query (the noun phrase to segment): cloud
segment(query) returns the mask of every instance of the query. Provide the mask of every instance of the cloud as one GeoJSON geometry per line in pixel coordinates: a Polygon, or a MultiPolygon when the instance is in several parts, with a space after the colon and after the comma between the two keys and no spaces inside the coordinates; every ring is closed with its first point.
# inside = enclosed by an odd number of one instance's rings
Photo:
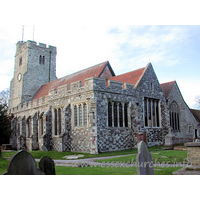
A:
{"type": "MultiPolygon", "coordinates": [[[[33,25],[25,25],[24,40],[32,40],[34,35],[34,40],[38,43],[40,42],[57,47],[57,75],[59,78],[80,70],[94,65],[104,61],[109,60],[116,74],[119,74],[134,70],[146,66],[148,62],[151,62],[158,73],[158,78],[162,80],[171,81],[171,76],[175,77],[177,72],[179,71],[173,70],[173,76],[170,70],[176,66],[182,67],[183,60],[187,58],[189,63],[189,58],[185,56],[183,59],[182,54],[186,51],[189,51],[186,44],[190,44],[189,37],[190,39],[196,34],[191,34],[197,29],[189,26],[129,26],[121,25],[117,26],[105,25],[88,25],[66,24],[57,23],[56,25],[51,24],[46,26],[42,25],[35,25],[35,31],[33,36],[33,25]]],[[[8,84],[8,86],[13,75],[15,48],[15,44],[22,39],[22,25],[17,25],[9,26],[0,26],[0,43],[1,47],[0,52],[1,87],[8,84]]]]}

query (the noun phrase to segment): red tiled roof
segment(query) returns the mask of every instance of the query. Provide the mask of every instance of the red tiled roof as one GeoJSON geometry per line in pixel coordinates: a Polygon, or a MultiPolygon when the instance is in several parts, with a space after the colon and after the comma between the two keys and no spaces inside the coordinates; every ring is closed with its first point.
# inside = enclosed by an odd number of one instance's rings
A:
{"type": "Polygon", "coordinates": [[[190,110],[198,122],[200,123],[200,110],[192,109],[190,109],[190,110]]]}
{"type": "Polygon", "coordinates": [[[133,84],[133,85],[135,88],[138,82],[141,78],[143,75],[145,71],[146,67],[144,68],[143,68],[133,71],[117,76],[111,77],[110,80],[118,81],[124,83],[128,83],[133,84]]]}
{"type": "Polygon", "coordinates": [[[161,87],[166,98],[168,98],[169,95],[172,89],[172,88],[176,81],[173,81],[169,82],[161,84],[161,87]]]}
{"type": "MultiPolygon", "coordinates": [[[[83,87],[84,83],[84,80],[91,77],[99,77],[106,66],[110,64],[109,63],[107,60],[106,62],[104,62],[94,66],[80,71],[64,77],[42,85],[33,98],[33,100],[38,99],[42,97],[45,98],[46,95],[48,95],[49,90],[54,89],[58,90],[57,89],[59,86],[66,85],[68,84],[70,88],[71,83],[78,81],[81,81],[83,87]]],[[[113,73],[114,76],[114,72],[112,71],[113,73]]],[[[110,69],[112,70],[112,68],[110,69]]]]}

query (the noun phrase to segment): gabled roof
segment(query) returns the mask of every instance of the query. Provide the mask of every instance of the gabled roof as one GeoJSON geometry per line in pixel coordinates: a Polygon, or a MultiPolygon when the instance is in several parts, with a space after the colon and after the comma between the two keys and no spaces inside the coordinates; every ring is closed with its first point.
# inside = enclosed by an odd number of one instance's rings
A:
{"type": "Polygon", "coordinates": [[[200,124],[200,110],[190,109],[190,111],[191,111],[193,115],[200,124]]]}
{"type": "Polygon", "coordinates": [[[71,82],[72,83],[77,81],[81,81],[82,86],[84,86],[84,80],[91,77],[100,77],[106,67],[108,66],[111,72],[112,76],[115,76],[114,72],[111,67],[108,61],[104,62],[94,66],[80,71],[64,77],[53,81],[45,84],[40,87],[40,88],[34,96],[32,100],[38,99],[42,97],[45,98],[46,95],[48,95],[49,90],[56,89],[56,91],[59,86],[67,85],[68,84],[70,89],[71,82]]]}
{"type": "Polygon", "coordinates": [[[169,95],[172,89],[172,88],[176,81],[173,81],[169,82],[161,84],[161,87],[166,98],[168,98],[169,95]]]}
{"type": "Polygon", "coordinates": [[[147,68],[151,63],[149,63],[146,67],[135,70],[118,76],[111,77],[110,80],[118,81],[124,83],[128,83],[133,84],[134,88],[138,86],[137,85],[143,76],[147,68]]]}

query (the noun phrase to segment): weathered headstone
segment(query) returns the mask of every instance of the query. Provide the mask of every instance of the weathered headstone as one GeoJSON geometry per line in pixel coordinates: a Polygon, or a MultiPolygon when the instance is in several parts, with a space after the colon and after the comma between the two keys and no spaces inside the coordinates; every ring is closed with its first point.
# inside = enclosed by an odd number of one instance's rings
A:
{"type": "Polygon", "coordinates": [[[14,155],[10,162],[8,166],[8,172],[4,173],[4,175],[45,175],[45,173],[38,169],[37,168],[36,163],[32,155],[26,151],[22,150],[20,151],[14,155]]]}
{"type": "Polygon", "coordinates": [[[146,132],[141,132],[137,134],[137,143],[139,143],[140,141],[144,141],[147,145],[147,136],[146,132]]]}
{"type": "Polygon", "coordinates": [[[154,175],[154,171],[152,158],[150,153],[149,152],[145,142],[143,141],[142,141],[138,143],[138,153],[136,161],[137,165],[137,171],[138,175],[154,175]]]}
{"type": "Polygon", "coordinates": [[[39,163],[39,169],[45,173],[47,175],[56,175],[55,170],[55,166],[54,162],[50,157],[46,156],[42,158],[39,163]]]}
{"type": "Polygon", "coordinates": [[[48,151],[47,147],[43,145],[41,148],[41,149],[43,152],[47,152],[48,151]]]}

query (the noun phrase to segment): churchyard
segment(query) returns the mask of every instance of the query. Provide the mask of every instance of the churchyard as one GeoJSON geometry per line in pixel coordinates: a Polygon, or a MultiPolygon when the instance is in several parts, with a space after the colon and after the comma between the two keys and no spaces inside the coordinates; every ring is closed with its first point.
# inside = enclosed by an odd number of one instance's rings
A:
{"type": "MultiPolygon", "coordinates": [[[[65,162],[66,160],[66,156],[71,156],[72,159],[75,156],[80,155],[80,153],[68,152],[64,152],[48,151],[50,152],[35,151],[29,152],[33,157],[36,161],[37,167],[39,170],[39,159],[45,156],[49,156],[51,158],[55,161],[55,171],[56,175],[135,175],[140,174],[137,168],[137,164],[138,149],[134,149],[122,151],[101,153],[97,155],[93,155],[85,153],[81,153],[82,156],[75,160],[81,162],[74,163],[74,160],[70,161],[65,164],[59,164],[58,160],[65,162]],[[94,159],[94,162],[87,163],[88,159],[94,159]],[[100,159],[103,157],[106,159],[100,159]],[[120,157],[113,157],[118,156],[120,157]]],[[[171,175],[175,172],[183,168],[183,164],[187,164],[187,151],[173,150],[165,150],[161,146],[157,146],[153,147],[149,147],[148,149],[150,153],[152,161],[147,160],[142,160],[147,162],[149,165],[151,161],[154,165],[153,170],[155,171],[151,174],[160,175],[171,175]]],[[[12,158],[18,151],[5,152],[3,150],[0,160],[0,174],[6,173],[11,156],[12,158]]],[[[141,159],[146,159],[145,157],[141,159]]]]}

